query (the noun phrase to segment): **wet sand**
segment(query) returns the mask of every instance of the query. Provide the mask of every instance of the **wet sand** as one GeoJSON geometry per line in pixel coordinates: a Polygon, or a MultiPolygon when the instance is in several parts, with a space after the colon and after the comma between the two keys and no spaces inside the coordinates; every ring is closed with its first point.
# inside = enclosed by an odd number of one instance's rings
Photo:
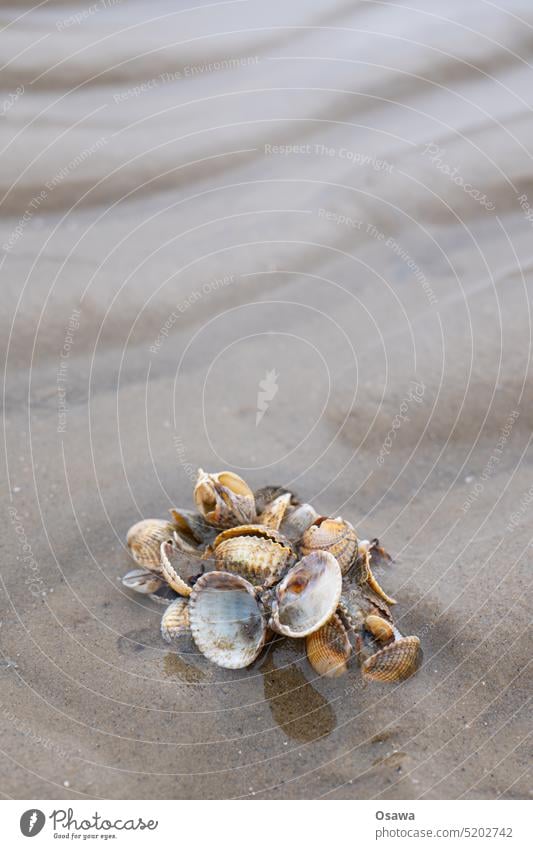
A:
{"type": "Polygon", "coordinates": [[[0,645],[2,794],[14,798],[522,798],[528,796],[530,673],[529,598],[533,505],[530,275],[532,267],[533,187],[531,148],[533,10],[528,2],[409,2],[247,3],[43,4],[33,12],[24,1],[3,9],[2,203],[0,343],[6,364],[4,388],[7,491],[4,495],[0,645]],[[356,665],[338,681],[317,680],[298,643],[277,640],[248,671],[218,670],[193,651],[174,653],[158,636],[161,607],[128,594],[118,581],[131,565],[123,541],[132,522],[189,504],[197,466],[238,471],[255,487],[270,482],[289,484],[324,513],[345,515],[365,535],[378,535],[397,560],[379,576],[398,603],[399,627],[422,638],[425,664],[414,678],[400,686],[362,685],[356,665]],[[259,385],[271,371],[277,390],[257,425],[259,385]]]}

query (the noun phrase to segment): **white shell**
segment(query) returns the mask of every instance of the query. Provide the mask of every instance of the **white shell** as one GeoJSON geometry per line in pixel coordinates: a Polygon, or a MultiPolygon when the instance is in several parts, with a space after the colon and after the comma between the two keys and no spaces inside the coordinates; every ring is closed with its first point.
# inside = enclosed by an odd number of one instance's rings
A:
{"type": "Polygon", "coordinates": [[[308,555],[291,568],[276,588],[269,625],[274,631],[290,637],[304,637],[316,631],[329,620],[337,608],[342,588],[342,576],[339,564],[333,555],[321,550],[308,555]]]}
{"type": "Polygon", "coordinates": [[[146,519],[138,522],[129,529],[126,539],[127,545],[133,558],[139,566],[161,574],[160,551],[161,543],[173,537],[174,526],[170,521],[157,519],[146,519]]]}
{"type": "Polygon", "coordinates": [[[305,503],[291,509],[290,506],[286,512],[279,530],[291,540],[298,540],[320,515],[316,511],[311,504],[305,503]]]}
{"type": "Polygon", "coordinates": [[[169,643],[178,640],[182,637],[190,636],[190,627],[188,609],[188,601],[183,598],[176,598],[168,607],[162,617],[161,624],[161,634],[164,640],[169,643]]]}
{"type": "Polygon", "coordinates": [[[121,579],[123,585],[127,588],[136,591],[137,593],[149,595],[155,592],[165,584],[164,580],[150,570],[144,569],[135,569],[130,571],[125,575],[121,579]]]}
{"type": "Polygon", "coordinates": [[[198,649],[210,660],[220,666],[233,669],[246,667],[254,661],[263,647],[266,634],[266,624],[263,612],[256,598],[252,585],[240,576],[223,572],[215,571],[204,574],[196,583],[189,602],[189,614],[191,631],[198,649]]]}

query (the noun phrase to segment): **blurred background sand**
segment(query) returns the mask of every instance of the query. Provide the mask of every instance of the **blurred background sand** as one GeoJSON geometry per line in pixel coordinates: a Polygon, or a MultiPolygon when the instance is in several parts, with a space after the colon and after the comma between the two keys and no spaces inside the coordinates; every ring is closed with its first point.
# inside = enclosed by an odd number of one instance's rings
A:
{"type": "Polygon", "coordinates": [[[98,2],[12,3],[2,9],[1,333],[6,365],[4,387],[7,490],[3,509],[0,662],[3,795],[18,798],[521,798],[528,795],[529,587],[533,517],[530,281],[533,259],[532,81],[533,7],[527,1],[314,2],[98,2]],[[130,597],[117,580],[130,566],[123,539],[131,523],[189,503],[197,466],[238,470],[254,487],[269,482],[289,484],[324,513],[345,515],[365,534],[379,535],[397,562],[379,577],[396,598],[401,629],[422,637],[426,663],[415,678],[399,687],[361,686],[357,667],[339,681],[317,680],[297,643],[278,643],[250,670],[231,672],[214,667],[195,654],[176,654],[159,640],[159,606],[130,597]],[[278,391],[256,426],[259,384],[271,371],[278,391]]]}

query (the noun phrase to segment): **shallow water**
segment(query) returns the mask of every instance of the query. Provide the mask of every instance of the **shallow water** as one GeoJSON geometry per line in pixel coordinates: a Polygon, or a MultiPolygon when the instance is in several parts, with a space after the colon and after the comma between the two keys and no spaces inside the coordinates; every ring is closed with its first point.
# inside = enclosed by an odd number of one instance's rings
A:
{"type": "Polygon", "coordinates": [[[486,2],[276,2],[245,1],[214,4],[149,3],[11,5],[0,12],[3,40],[2,298],[0,344],[5,355],[5,440],[9,493],[4,506],[0,727],[4,746],[2,792],[15,798],[221,798],[513,798],[527,796],[528,599],[531,529],[531,223],[533,199],[530,110],[533,9],[525,0],[510,0],[502,10],[486,2]],[[379,576],[397,601],[400,628],[421,636],[426,661],[417,676],[400,686],[362,685],[355,664],[344,679],[318,681],[297,643],[278,641],[247,671],[215,669],[193,650],[175,653],[159,639],[160,606],[129,594],[117,579],[131,567],[123,545],[131,523],[189,503],[196,467],[239,470],[254,487],[270,482],[289,484],[324,513],[346,515],[367,536],[379,535],[397,561],[379,576]]]}

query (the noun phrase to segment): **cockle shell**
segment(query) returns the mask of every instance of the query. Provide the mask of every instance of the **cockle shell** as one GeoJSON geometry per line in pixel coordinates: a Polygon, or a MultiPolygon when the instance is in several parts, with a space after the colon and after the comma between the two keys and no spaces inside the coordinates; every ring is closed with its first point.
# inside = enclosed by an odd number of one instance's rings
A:
{"type": "Polygon", "coordinates": [[[256,490],[254,493],[256,508],[258,514],[264,512],[268,505],[282,495],[289,495],[290,497],[289,503],[294,506],[300,504],[298,497],[295,493],[279,485],[267,485],[256,490]]]}
{"type": "Polygon", "coordinates": [[[202,576],[196,583],[189,602],[189,614],[191,631],[197,647],[209,660],[220,666],[233,669],[245,667],[252,663],[262,649],[266,635],[266,622],[264,613],[257,599],[252,585],[242,577],[225,572],[213,571],[202,576]]]}
{"type": "Polygon", "coordinates": [[[171,513],[175,524],[175,533],[183,543],[193,548],[205,546],[212,542],[218,531],[203,518],[199,513],[183,509],[172,508],[169,512],[171,513]]]}
{"type": "Polygon", "coordinates": [[[292,549],[284,538],[277,531],[258,525],[245,525],[229,529],[219,535],[214,542],[215,567],[220,570],[238,574],[266,587],[272,585],[281,575],[283,571],[294,559],[292,549]]]}
{"type": "Polygon", "coordinates": [[[366,584],[375,595],[383,600],[388,605],[392,605],[397,604],[395,600],[386,594],[373,574],[370,566],[372,546],[372,543],[367,540],[361,540],[358,545],[358,557],[356,563],[356,567],[360,584],[366,584]]]}
{"type": "Polygon", "coordinates": [[[171,588],[180,595],[186,597],[190,595],[192,591],[187,579],[201,572],[201,563],[199,559],[193,558],[193,569],[190,568],[191,559],[178,548],[172,539],[161,544],[160,552],[161,564],[161,574],[171,588]]]}
{"type": "Polygon", "coordinates": [[[226,471],[215,474],[208,474],[199,468],[197,481],[194,491],[194,499],[199,511],[207,522],[218,527],[230,527],[236,524],[243,524],[255,521],[256,513],[254,494],[246,482],[236,474],[226,471]]]}
{"type": "Polygon", "coordinates": [[[161,566],[160,551],[161,543],[172,538],[175,526],[167,520],[147,519],[139,522],[132,526],[127,533],[126,541],[132,557],[140,566],[155,572],[161,575],[161,566]]]}
{"type": "Polygon", "coordinates": [[[358,539],[354,528],[350,523],[340,518],[319,517],[302,535],[300,550],[304,555],[316,550],[329,551],[337,560],[344,576],[353,562],[358,550],[358,539]]]}
{"type": "Polygon", "coordinates": [[[377,640],[383,643],[393,639],[395,633],[393,625],[381,616],[374,614],[369,614],[365,620],[365,626],[377,640]]]}
{"type": "Polygon", "coordinates": [[[276,588],[271,610],[270,626],[272,630],[290,637],[304,637],[316,631],[329,620],[337,608],[342,588],[342,576],[338,562],[330,553],[318,551],[306,556],[293,566],[276,588]]]}
{"type": "Polygon", "coordinates": [[[165,580],[149,570],[145,569],[135,569],[128,572],[122,579],[122,584],[127,588],[133,590],[138,593],[148,595],[154,593],[165,584],[165,580]]]}
{"type": "Polygon", "coordinates": [[[190,626],[188,606],[188,601],[184,598],[177,598],[168,606],[162,617],[161,624],[161,634],[164,640],[169,643],[176,641],[183,637],[190,636],[190,626]]]}
{"type": "Polygon", "coordinates": [[[313,668],[319,675],[332,678],[341,677],[347,670],[347,662],[351,653],[351,645],[344,627],[339,617],[334,614],[329,621],[318,630],[306,637],[306,647],[308,660],[313,668]]]}
{"type": "Polygon", "coordinates": [[[291,493],[286,493],[277,497],[273,501],[266,505],[265,509],[261,512],[258,518],[258,523],[277,530],[280,526],[291,500],[291,493]]]}
{"type": "Polygon", "coordinates": [[[304,533],[320,515],[316,511],[309,503],[305,503],[293,508],[288,508],[280,527],[280,531],[292,541],[300,540],[304,533]]]}
{"type": "Polygon", "coordinates": [[[400,637],[401,638],[377,652],[363,662],[362,669],[363,678],[385,682],[402,681],[414,674],[422,663],[422,651],[419,638],[415,636],[400,637]]]}

